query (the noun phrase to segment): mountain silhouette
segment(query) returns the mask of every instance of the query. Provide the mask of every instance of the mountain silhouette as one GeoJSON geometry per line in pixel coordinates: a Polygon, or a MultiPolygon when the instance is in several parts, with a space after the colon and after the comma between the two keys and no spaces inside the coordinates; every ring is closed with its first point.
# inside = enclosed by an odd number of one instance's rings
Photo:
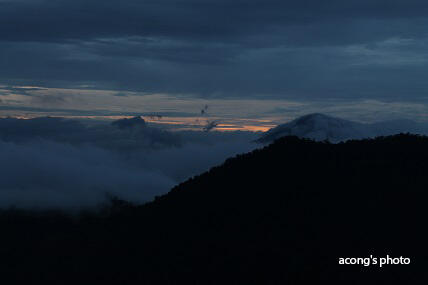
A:
{"type": "Polygon", "coordinates": [[[146,125],[146,123],[144,119],[140,116],[136,116],[132,118],[125,118],[116,120],[111,123],[113,126],[117,126],[120,129],[124,129],[138,127],[145,127],[146,125]]]}
{"type": "Polygon", "coordinates": [[[174,187],[170,192],[145,205],[135,205],[113,198],[112,205],[97,213],[83,213],[74,218],[58,212],[43,213],[14,210],[4,210],[0,213],[2,262],[3,276],[19,284],[74,284],[79,283],[96,284],[427,284],[427,231],[426,227],[428,188],[428,137],[401,134],[395,136],[333,144],[294,137],[284,137],[261,149],[226,160],[223,164],[174,187]],[[411,258],[411,263],[407,265],[366,266],[362,265],[338,265],[340,257],[367,257],[371,255],[379,258],[389,256],[411,258]]]}
{"type": "Polygon", "coordinates": [[[264,143],[270,143],[284,136],[297,136],[303,138],[308,138],[320,141],[327,140],[334,143],[353,139],[357,139],[372,138],[378,136],[383,136],[409,132],[416,134],[428,134],[428,129],[427,125],[409,120],[393,120],[368,124],[364,123],[355,122],[318,113],[314,113],[299,117],[292,121],[273,128],[261,135],[257,142],[264,143]]]}

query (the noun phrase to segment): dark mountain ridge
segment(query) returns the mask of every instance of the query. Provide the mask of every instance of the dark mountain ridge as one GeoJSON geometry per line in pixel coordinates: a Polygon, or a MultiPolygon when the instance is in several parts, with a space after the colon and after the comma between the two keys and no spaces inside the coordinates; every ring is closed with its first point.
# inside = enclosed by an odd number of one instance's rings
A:
{"type": "Polygon", "coordinates": [[[18,284],[40,283],[73,284],[82,280],[91,284],[364,284],[427,284],[426,259],[426,227],[428,188],[428,137],[401,134],[395,136],[334,144],[290,137],[284,137],[261,149],[226,160],[224,164],[174,187],[169,193],[145,205],[137,206],[118,200],[99,214],[88,213],[72,218],[57,213],[37,214],[18,211],[1,211],[0,220],[4,233],[1,238],[3,270],[18,284]],[[411,265],[389,265],[384,267],[356,265],[338,265],[339,257],[378,257],[411,257],[411,265]]]}

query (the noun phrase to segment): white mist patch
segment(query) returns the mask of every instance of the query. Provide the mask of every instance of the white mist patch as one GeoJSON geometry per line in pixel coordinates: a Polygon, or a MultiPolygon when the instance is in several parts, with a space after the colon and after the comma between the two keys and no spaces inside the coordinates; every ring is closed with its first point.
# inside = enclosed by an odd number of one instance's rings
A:
{"type": "Polygon", "coordinates": [[[96,205],[103,202],[107,194],[113,195],[135,202],[143,202],[151,199],[156,195],[164,193],[174,185],[174,181],[158,171],[128,166],[120,157],[102,149],[91,147],[80,147],[44,141],[30,143],[22,144],[0,142],[0,156],[4,162],[0,167],[0,171],[2,178],[0,189],[0,206],[37,207],[75,207],[96,205]]]}

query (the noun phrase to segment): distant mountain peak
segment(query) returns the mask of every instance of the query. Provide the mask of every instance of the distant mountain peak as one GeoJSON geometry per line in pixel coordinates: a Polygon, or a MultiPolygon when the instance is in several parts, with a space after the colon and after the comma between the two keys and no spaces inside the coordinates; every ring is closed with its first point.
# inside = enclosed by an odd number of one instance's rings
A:
{"type": "Polygon", "coordinates": [[[324,122],[334,124],[343,124],[350,123],[350,121],[334,117],[319,113],[313,113],[305,115],[304,115],[298,118],[293,121],[296,125],[304,125],[318,123],[324,122]]]}
{"type": "Polygon", "coordinates": [[[314,113],[302,116],[288,123],[279,125],[265,133],[259,138],[258,142],[264,143],[273,141],[281,137],[291,135],[318,140],[328,140],[334,142],[348,139],[361,137],[362,133],[361,133],[363,124],[358,123],[334,117],[319,113],[314,113]]]}
{"type": "Polygon", "coordinates": [[[136,127],[145,127],[146,125],[146,123],[144,119],[140,116],[136,116],[132,118],[127,119],[129,118],[120,119],[113,122],[112,121],[112,125],[116,126],[120,129],[124,129],[136,127]]]}
{"type": "Polygon", "coordinates": [[[369,124],[359,123],[319,113],[313,113],[299,117],[294,120],[284,124],[279,125],[271,129],[262,135],[257,141],[261,143],[268,143],[278,139],[284,136],[294,136],[312,139],[319,141],[327,140],[331,142],[336,142],[345,141],[351,139],[359,139],[403,133],[425,134],[428,133],[426,126],[409,120],[396,120],[369,124]]]}
{"type": "Polygon", "coordinates": [[[324,119],[335,118],[333,117],[325,114],[319,113],[312,113],[301,116],[295,120],[299,120],[316,119],[324,119]]]}

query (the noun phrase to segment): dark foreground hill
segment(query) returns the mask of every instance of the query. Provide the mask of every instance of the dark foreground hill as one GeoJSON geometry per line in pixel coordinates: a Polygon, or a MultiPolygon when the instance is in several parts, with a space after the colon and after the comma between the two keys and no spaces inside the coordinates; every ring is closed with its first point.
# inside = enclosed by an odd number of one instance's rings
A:
{"type": "Polygon", "coordinates": [[[338,144],[316,142],[286,136],[265,148],[228,160],[222,165],[175,187],[171,192],[144,206],[135,206],[116,200],[111,207],[98,214],[87,213],[72,218],[57,212],[34,213],[19,211],[3,211],[0,216],[1,238],[0,242],[1,278],[8,284],[265,284],[428,284],[427,262],[428,172],[428,138],[408,135],[399,135],[372,140],[354,141],[338,144]],[[338,265],[340,257],[407,257],[411,259],[410,265],[370,265],[338,265]]]}

